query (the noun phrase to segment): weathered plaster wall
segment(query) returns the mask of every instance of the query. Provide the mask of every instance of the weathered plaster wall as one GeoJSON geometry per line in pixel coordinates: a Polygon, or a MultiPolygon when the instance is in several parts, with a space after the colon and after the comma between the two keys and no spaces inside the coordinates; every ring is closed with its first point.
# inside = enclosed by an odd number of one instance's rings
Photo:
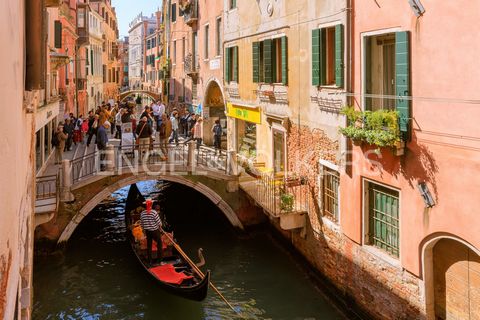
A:
{"type": "Polygon", "coordinates": [[[25,53],[24,40],[25,19],[24,15],[25,9],[23,1],[13,0],[0,1],[0,38],[4,44],[8,44],[8,50],[0,51],[0,69],[2,73],[0,80],[0,92],[4,105],[8,107],[7,116],[0,118],[0,145],[2,149],[0,156],[0,162],[2,166],[0,173],[0,203],[2,207],[2,218],[0,224],[0,319],[12,319],[15,313],[17,290],[26,289],[19,292],[21,298],[26,302],[18,307],[26,308],[30,307],[29,291],[31,284],[32,260],[31,254],[33,246],[32,237],[33,194],[34,168],[33,138],[34,134],[34,119],[32,114],[27,114],[23,106],[24,90],[25,53]],[[20,286],[23,278],[24,285],[20,286]]]}

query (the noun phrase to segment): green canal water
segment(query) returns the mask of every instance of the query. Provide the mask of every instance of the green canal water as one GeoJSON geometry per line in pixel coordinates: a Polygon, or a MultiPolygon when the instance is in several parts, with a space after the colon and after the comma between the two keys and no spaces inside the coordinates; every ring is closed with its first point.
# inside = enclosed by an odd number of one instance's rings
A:
{"type": "Polygon", "coordinates": [[[79,226],[72,237],[64,254],[45,257],[36,258],[34,274],[34,302],[33,319],[150,319],[154,320],[171,319],[187,320],[206,319],[346,319],[345,315],[333,305],[312,282],[290,254],[265,231],[256,231],[243,236],[234,231],[216,207],[208,200],[194,191],[178,185],[167,185],[155,182],[145,182],[138,185],[143,194],[156,196],[162,188],[163,205],[168,220],[175,231],[175,236],[187,253],[195,258],[198,247],[202,247],[207,262],[202,270],[211,270],[213,283],[238,310],[241,316],[236,315],[210,290],[207,299],[202,302],[192,302],[164,293],[139,265],[126,241],[123,209],[128,188],[119,190],[107,201],[98,206],[79,226]]]}

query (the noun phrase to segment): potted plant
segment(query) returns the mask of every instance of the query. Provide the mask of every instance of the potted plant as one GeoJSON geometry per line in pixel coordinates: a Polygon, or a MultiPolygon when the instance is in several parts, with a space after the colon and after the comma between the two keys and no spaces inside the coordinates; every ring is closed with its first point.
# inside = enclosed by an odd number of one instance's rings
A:
{"type": "Polygon", "coordinates": [[[294,203],[294,195],[289,193],[283,192],[280,196],[280,207],[281,211],[286,212],[291,212],[293,211],[294,203]]]}
{"type": "Polygon", "coordinates": [[[184,13],[188,13],[188,12],[190,9],[192,4],[191,1],[187,0],[185,0],[180,3],[180,11],[181,9],[184,13]]]}

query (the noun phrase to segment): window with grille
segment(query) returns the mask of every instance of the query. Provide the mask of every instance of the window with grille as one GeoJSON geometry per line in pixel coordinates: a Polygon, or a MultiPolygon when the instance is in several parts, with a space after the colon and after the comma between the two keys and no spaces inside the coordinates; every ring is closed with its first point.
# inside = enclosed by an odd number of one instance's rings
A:
{"type": "Polygon", "coordinates": [[[324,166],[323,170],[322,191],[322,205],[323,215],[327,217],[335,222],[338,222],[339,216],[339,186],[340,182],[339,173],[324,166]]]}
{"type": "Polygon", "coordinates": [[[393,256],[399,257],[399,192],[389,188],[373,183],[368,182],[368,243],[381,249],[393,256]]]}

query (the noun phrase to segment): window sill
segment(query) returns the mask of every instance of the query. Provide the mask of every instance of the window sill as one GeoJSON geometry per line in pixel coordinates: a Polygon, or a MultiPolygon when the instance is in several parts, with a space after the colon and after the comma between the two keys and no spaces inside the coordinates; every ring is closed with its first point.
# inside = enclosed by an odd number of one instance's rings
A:
{"type": "Polygon", "coordinates": [[[207,59],[203,59],[204,62],[209,62],[210,60],[208,57],[207,59]]]}
{"type": "Polygon", "coordinates": [[[381,250],[371,245],[369,245],[363,244],[362,246],[364,250],[379,259],[386,263],[390,264],[391,266],[401,270],[402,268],[399,258],[396,258],[381,250]]]}
{"type": "Polygon", "coordinates": [[[238,7],[233,7],[235,8],[230,8],[228,11],[228,13],[234,12],[234,11],[238,10],[238,7]]]}
{"type": "Polygon", "coordinates": [[[316,86],[318,90],[319,89],[329,89],[342,90],[345,88],[334,85],[319,85],[321,86],[316,86]]]}

